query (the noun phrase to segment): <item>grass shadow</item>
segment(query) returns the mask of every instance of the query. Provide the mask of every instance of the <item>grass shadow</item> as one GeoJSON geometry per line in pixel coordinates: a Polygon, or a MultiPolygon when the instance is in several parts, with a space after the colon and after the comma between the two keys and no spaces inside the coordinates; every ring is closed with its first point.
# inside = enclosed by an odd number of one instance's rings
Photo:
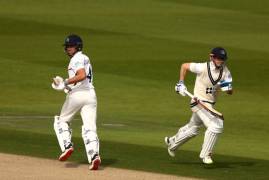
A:
{"type": "MultiPolygon", "coordinates": [[[[161,173],[166,174],[171,174],[180,176],[195,177],[210,179],[235,179],[258,179],[262,178],[269,179],[268,169],[269,167],[269,160],[264,160],[222,155],[216,154],[214,159],[216,163],[211,166],[206,166],[201,163],[198,152],[188,151],[183,150],[179,151],[176,158],[172,159],[168,155],[165,147],[155,147],[107,141],[101,141],[102,170],[108,167],[114,167],[161,173]]],[[[55,136],[51,135],[41,134],[19,131],[15,131],[0,129],[0,152],[10,153],[54,159],[56,159],[60,151],[55,136]]],[[[81,164],[88,164],[87,159],[82,140],[75,137],[73,140],[75,144],[75,151],[66,165],[67,168],[76,168],[81,164]]]]}

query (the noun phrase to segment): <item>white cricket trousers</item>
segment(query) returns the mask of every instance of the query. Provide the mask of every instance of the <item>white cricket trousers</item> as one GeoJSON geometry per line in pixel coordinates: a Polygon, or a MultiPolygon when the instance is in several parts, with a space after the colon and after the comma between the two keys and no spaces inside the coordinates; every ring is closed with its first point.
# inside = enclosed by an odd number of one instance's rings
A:
{"type": "Polygon", "coordinates": [[[91,90],[78,91],[69,93],[66,97],[66,99],[61,110],[60,117],[59,116],[60,121],[70,123],[76,113],[80,110],[80,112],[84,127],[93,131],[96,131],[96,119],[97,103],[95,91],[94,89],[89,89],[91,90]]]}
{"type": "Polygon", "coordinates": [[[66,95],[66,99],[61,110],[60,116],[55,118],[54,127],[60,146],[62,151],[64,151],[66,146],[71,143],[71,132],[70,123],[76,113],[79,111],[83,122],[82,131],[81,129],[82,137],[84,142],[89,163],[91,163],[92,158],[95,154],[99,154],[99,140],[97,134],[96,122],[97,114],[97,102],[94,88],[89,90],[83,90],[72,92],[66,95]]]}
{"type": "Polygon", "coordinates": [[[200,155],[200,158],[203,158],[207,156],[212,154],[214,146],[215,146],[218,136],[223,130],[223,121],[209,113],[208,111],[202,108],[197,111],[193,113],[189,123],[184,126],[180,128],[176,134],[170,138],[171,144],[169,148],[171,149],[169,150],[176,150],[178,147],[197,135],[198,135],[200,127],[204,125],[207,129],[205,133],[204,141],[200,155]]]}

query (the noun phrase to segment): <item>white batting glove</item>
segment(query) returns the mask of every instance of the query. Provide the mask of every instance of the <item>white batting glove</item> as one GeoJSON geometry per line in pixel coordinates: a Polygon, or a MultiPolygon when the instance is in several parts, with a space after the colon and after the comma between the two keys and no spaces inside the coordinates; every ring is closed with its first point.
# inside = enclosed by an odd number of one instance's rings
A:
{"type": "Polygon", "coordinates": [[[63,79],[63,78],[59,76],[55,76],[57,77],[53,78],[52,88],[58,91],[62,91],[66,89],[66,83],[63,79]]]}
{"type": "Polygon", "coordinates": [[[183,96],[186,96],[185,92],[187,89],[185,85],[184,86],[184,81],[180,81],[176,84],[175,89],[175,91],[183,96]]]}

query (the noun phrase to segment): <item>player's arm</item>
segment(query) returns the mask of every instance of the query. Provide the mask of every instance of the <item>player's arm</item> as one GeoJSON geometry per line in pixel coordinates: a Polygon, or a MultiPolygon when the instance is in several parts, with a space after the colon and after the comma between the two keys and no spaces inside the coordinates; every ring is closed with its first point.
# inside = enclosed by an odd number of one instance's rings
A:
{"type": "Polygon", "coordinates": [[[185,92],[187,89],[185,85],[184,86],[184,82],[187,72],[190,71],[197,74],[201,73],[203,69],[203,67],[201,63],[183,63],[181,66],[179,76],[179,81],[176,85],[175,87],[175,91],[183,96],[187,95],[185,93],[185,92]]]}
{"type": "Polygon", "coordinates": [[[184,80],[188,71],[190,70],[190,63],[183,63],[181,66],[179,74],[179,80],[175,87],[175,91],[183,96],[187,95],[185,93],[185,92],[187,89],[185,85],[184,84],[184,80]]]}
{"type": "Polygon", "coordinates": [[[74,84],[84,80],[84,78],[85,80],[87,76],[86,75],[85,69],[83,68],[79,69],[78,69],[75,76],[69,79],[68,79],[65,81],[66,85],[70,84],[74,84]]]}
{"type": "Polygon", "coordinates": [[[179,76],[179,81],[183,81],[184,82],[185,77],[187,73],[188,70],[189,72],[190,68],[190,63],[183,63],[181,66],[179,76]]]}
{"type": "Polygon", "coordinates": [[[204,67],[203,66],[201,63],[196,63],[190,62],[188,63],[183,63],[181,66],[179,76],[179,80],[185,81],[184,80],[186,75],[188,71],[189,71],[196,74],[200,74],[203,70],[204,67]]]}

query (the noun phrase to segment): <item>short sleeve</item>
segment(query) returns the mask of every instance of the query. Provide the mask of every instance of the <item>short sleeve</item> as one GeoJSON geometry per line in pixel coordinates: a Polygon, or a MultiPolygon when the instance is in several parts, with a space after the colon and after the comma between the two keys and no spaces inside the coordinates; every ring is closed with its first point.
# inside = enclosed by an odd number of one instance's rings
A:
{"type": "Polygon", "coordinates": [[[203,71],[203,67],[202,63],[190,63],[190,71],[194,73],[199,74],[203,71]]]}
{"type": "Polygon", "coordinates": [[[84,68],[84,59],[80,57],[79,57],[75,59],[74,60],[74,61],[72,65],[75,72],[77,72],[77,70],[84,68]]]}
{"type": "Polygon", "coordinates": [[[226,74],[225,72],[224,81],[226,82],[230,82],[231,84],[232,80],[232,76],[229,70],[228,70],[226,74]]]}

